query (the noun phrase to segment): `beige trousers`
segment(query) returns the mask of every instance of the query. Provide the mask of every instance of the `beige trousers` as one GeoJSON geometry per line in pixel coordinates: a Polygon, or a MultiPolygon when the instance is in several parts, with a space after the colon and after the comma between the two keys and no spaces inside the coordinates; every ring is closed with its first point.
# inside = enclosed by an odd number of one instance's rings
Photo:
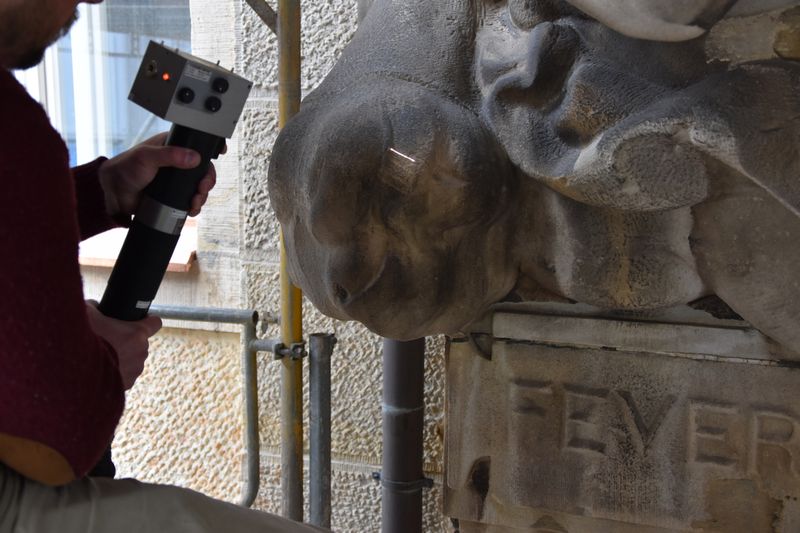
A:
{"type": "Polygon", "coordinates": [[[239,532],[288,533],[312,533],[326,530],[288,520],[274,515],[247,509],[213,499],[193,491],[172,486],[148,484],[129,479],[86,478],[62,487],[50,487],[28,480],[0,463],[0,533],[235,533],[239,532]]]}

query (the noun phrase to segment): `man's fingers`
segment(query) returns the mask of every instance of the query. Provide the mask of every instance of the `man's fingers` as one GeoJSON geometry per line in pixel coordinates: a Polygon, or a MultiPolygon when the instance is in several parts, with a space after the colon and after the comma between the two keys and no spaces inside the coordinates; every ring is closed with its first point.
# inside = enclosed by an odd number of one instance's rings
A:
{"type": "Polygon", "coordinates": [[[197,167],[201,163],[201,158],[199,153],[193,150],[185,148],[170,146],[139,146],[140,151],[139,156],[145,164],[150,164],[158,168],[165,167],[173,167],[183,169],[189,169],[197,167]]]}
{"type": "Polygon", "coordinates": [[[208,196],[207,194],[198,194],[193,197],[191,204],[191,208],[189,212],[189,216],[196,217],[200,212],[202,207],[207,200],[208,196]]]}
{"type": "Polygon", "coordinates": [[[216,184],[216,173],[212,165],[209,170],[209,172],[198,184],[197,193],[207,195],[216,184]]]}
{"type": "Polygon", "coordinates": [[[140,322],[144,329],[146,333],[148,338],[150,337],[160,330],[162,326],[162,321],[160,317],[152,315],[148,315],[148,316],[141,320],[140,322]]]}
{"type": "Polygon", "coordinates": [[[199,214],[202,207],[206,203],[209,193],[216,183],[216,173],[212,164],[209,169],[209,173],[199,182],[197,192],[191,202],[191,208],[189,212],[189,216],[196,216],[199,214]]]}

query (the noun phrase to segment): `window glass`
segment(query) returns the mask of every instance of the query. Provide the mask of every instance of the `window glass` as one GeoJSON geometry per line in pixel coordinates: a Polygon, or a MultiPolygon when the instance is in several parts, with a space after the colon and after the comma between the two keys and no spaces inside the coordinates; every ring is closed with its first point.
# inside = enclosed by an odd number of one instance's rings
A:
{"type": "Polygon", "coordinates": [[[61,133],[68,145],[72,165],[88,162],[101,155],[112,156],[157,133],[169,129],[169,124],[127,100],[127,96],[148,43],[152,39],[191,53],[189,0],[107,0],[99,5],[79,5],[79,18],[68,35],[48,50],[44,62],[36,69],[18,73],[18,78],[27,86],[30,93],[44,105],[54,125],[61,133]]]}

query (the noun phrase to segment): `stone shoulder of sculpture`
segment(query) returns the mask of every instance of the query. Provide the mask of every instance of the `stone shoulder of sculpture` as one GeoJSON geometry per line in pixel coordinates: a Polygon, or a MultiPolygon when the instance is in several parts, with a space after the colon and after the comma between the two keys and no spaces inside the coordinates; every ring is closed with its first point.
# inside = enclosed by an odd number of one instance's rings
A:
{"type": "MultiPolygon", "coordinates": [[[[800,352],[800,280],[794,270],[800,259],[800,63],[777,57],[737,63],[712,60],[706,52],[706,31],[731,13],[750,14],[754,2],[683,2],[574,0],[571,5],[560,1],[445,2],[379,0],[330,75],[278,138],[270,168],[270,194],[285,235],[290,273],[314,304],[330,316],[361,321],[379,334],[400,339],[460,331],[512,292],[523,298],[580,302],[611,310],[644,311],[684,304],[714,294],[737,313],[789,349],[800,352]],[[643,21],[632,38],[628,27],[615,24],[614,6],[624,5],[643,21]],[[687,39],[686,27],[703,33],[687,39]]],[[[799,3],[774,0],[761,7],[782,8],[762,15],[775,28],[800,29],[799,3]]]]}

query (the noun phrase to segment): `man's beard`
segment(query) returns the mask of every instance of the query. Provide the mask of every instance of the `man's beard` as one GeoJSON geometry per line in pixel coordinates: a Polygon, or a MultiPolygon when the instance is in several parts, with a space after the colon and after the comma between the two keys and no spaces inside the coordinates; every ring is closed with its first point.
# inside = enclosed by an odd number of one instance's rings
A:
{"type": "Polygon", "coordinates": [[[16,61],[12,68],[24,70],[38,65],[43,59],[46,49],[53,44],[59,39],[67,34],[76,21],[78,20],[79,14],[77,8],[72,16],[59,31],[56,35],[51,38],[48,42],[40,45],[32,45],[31,48],[25,50],[21,56],[16,61]]]}

